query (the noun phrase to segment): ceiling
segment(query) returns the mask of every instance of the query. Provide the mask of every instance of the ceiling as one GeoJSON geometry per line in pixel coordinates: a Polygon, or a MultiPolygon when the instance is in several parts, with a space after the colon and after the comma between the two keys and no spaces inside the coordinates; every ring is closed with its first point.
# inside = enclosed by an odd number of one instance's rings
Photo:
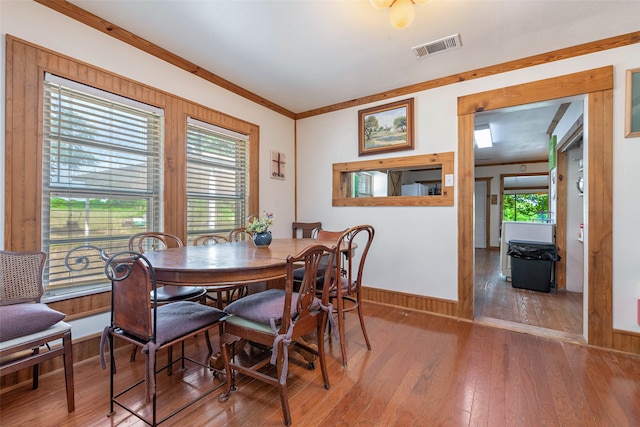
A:
{"type": "MultiPolygon", "coordinates": [[[[415,19],[407,29],[395,29],[389,24],[387,11],[374,9],[367,0],[69,0],[74,4],[243,88],[293,113],[301,113],[431,80],[640,30],[640,0],[434,0],[416,7],[415,19]],[[459,33],[461,47],[417,59],[410,48],[459,33]]],[[[541,108],[510,112],[509,121],[520,128],[491,153],[492,163],[504,157],[498,149],[516,146],[510,155],[513,161],[522,161],[540,154],[515,155],[529,150],[534,143],[524,137],[546,131],[557,109],[557,105],[546,105],[541,108]]],[[[484,120],[499,120],[502,116],[494,114],[484,120]]],[[[476,156],[480,158],[490,155],[486,152],[476,156]]]]}

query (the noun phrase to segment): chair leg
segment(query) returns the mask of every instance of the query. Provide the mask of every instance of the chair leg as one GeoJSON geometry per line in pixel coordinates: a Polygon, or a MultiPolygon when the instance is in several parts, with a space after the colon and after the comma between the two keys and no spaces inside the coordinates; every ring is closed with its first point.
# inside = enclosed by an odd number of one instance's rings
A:
{"type": "Polygon", "coordinates": [[[326,330],[327,326],[327,320],[329,314],[325,313],[321,323],[317,330],[318,354],[318,358],[320,359],[320,363],[324,384],[325,389],[329,390],[330,386],[328,372],[326,362],[325,353],[325,349],[324,334],[326,330]]]}
{"type": "Polygon", "coordinates": [[[360,297],[358,293],[357,300],[357,309],[359,317],[361,327],[365,340],[368,350],[371,350],[371,347],[367,332],[366,331],[363,312],[360,297]]]}
{"type": "Polygon", "coordinates": [[[284,344],[281,340],[278,344],[277,371],[277,376],[278,384],[280,392],[281,403],[283,412],[284,421],[285,425],[290,426],[291,424],[291,415],[289,406],[288,401],[288,394],[287,389],[286,378],[284,384],[281,384],[279,380],[281,377],[284,367],[284,352],[288,350],[284,346],[284,344]]]}
{"type": "Polygon", "coordinates": [[[208,348],[208,355],[212,355],[213,354],[213,350],[210,338],[209,332],[208,330],[204,332],[205,336],[206,343],[208,348]]]}
{"type": "Polygon", "coordinates": [[[130,362],[134,362],[136,359],[137,352],[138,346],[137,346],[134,344],[132,344],[132,348],[130,356],[130,362]]]}
{"type": "Polygon", "coordinates": [[[108,333],[109,349],[109,361],[110,383],[110,403],[108,417],[115,415],[114,406],[114,376],[116,372],[115,363],[115,357],[113,333],[108,333]]]}
{"type": "Polygon", "coordinates": [[[230,347],[235,347],[235,343],[241,338],[225,333],[220,338],[221,357],[223,358],[226,377],[226,390],[219,396],[218,401],[221,403],[227,402],[232,391],[235,391],[235,378],[231,366],[232,357],[230,347]]]}
{"type": "Polygon", "coordinates": [[[337,306],[338,327],[339,335],[342,357],[343,367],[347,368],[346,340],[345,339],[344,314],[344,303],[340,294],[336,299],[338,308],[337,306]]]}
{"type": "Polygon", "coordinates": [[[67,398],[68,413],[75,412],[75,410],[74,376],[73,371],[73,355],[71,337],[71,332],[64,334],[63,341],[64,352],[63,357],[65,377],[65,383],[67,398]]]}
{"type": "MultiPolygon", "coordinates": [[[[37,389],[39,385],[39,364],[35,364],[34,366],[33,364],[33,369],[32,376],[33,374],[32,383],[32,389],[37,389]]],[[[39,348],[35,348],[34,350],[33,348],[33,355],[35,355],[39,354],[39,348]]]]}

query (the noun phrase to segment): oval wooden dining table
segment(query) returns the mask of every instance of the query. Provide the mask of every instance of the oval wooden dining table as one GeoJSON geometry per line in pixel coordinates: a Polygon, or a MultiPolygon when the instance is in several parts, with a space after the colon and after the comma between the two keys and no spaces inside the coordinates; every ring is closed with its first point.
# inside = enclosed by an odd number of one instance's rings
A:
{"type": "Polygon", "coordinates": [[[295,255],[311,245],[320,244],[332,247],[337,242],[305,238],[274,238],[269,247],[257,247],[250,241],[223,243],[206,246],[187,246],[148,252],[144,254],[154,268],[158,284],[182,286],[218,286],[239,287],[254,283],[284,278],[286,271],[286,260],[288,255],[295,255]]]}

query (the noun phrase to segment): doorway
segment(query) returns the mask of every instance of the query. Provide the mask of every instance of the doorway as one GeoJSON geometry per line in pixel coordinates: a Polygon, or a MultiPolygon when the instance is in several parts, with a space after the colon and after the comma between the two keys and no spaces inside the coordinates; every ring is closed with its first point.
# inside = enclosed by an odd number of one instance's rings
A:
{"type": "MultiPolygon", "coordinates": [[[[563,233],[566,223],[555,216],[557,204],[564,203],[565,195],[556,198],[555,183],[551,183],[549,167],[550,133],[564,135],[569,124],[583,115],[584,97],[549,102],[530,104],[523,107],[492,111],[488,114],[476,114],[475,122],[490,126],[499,139],[494,140],[495,149],[489,151],[474,146],[476,189],[474,203],[475,213],[474,314],[476,322],[498,324],[506,328],[528,329],[541,335],[561,333],[573,341],[582,341],[583,319],[582,285],[579,291],[568,292],[557,285],[566,281],[548,279],[555,284],[548,293],[512,287],[511,258],[508,254],[508,240],[513,238],[553,243],[564,249],[565,243],[555,239],[556,228],[563,233]],[[490,214],[496,227],[492,232],[492,248],[478,242],[480,224],[477,217],[485,215],[484,203],[487,197],[478,191],[480,180],[492,180],[496,182],[492,190],[495,199],[490,214]],[[521,163],[504,161],[512,157],[516,152],[521,163]],[[527,135],[523,137],[516,132],[528,128],[527,135]]],[[[532,262],[537,266],[545,262],[532,262]]]]}
{"type": "Polygon", "coordinates": [[[583,330],[589,344],[610,347],[613,331],[611,306],[612,292],[612,244],[611,240],[612,224],[611,200],[610,195],[612,187],[612,167],[613,67],[602,68],[462,97],[458,101],[459,125],[458,164],[458,246],[459,250],[458,275],[458,315],[463,318],[474,319],[474,264],[467,261],[474,258],[473,225],[474,166],[473,145],[474,116],[476,112],[499,109],[512,106],[586,94],[590,120],[585,125],[590,138],[588,162],[588,182],[599,183],[588,187],[588,196],[585,200],[585,210],[589,215],[584,224],[587,238],[585,294],[585,312],[590,313],[583,330]]]}

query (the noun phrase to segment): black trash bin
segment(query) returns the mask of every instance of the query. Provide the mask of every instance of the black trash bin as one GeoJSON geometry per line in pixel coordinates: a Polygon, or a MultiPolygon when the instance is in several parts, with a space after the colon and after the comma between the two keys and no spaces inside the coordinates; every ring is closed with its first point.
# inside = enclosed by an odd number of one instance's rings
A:
{"type": "Polygon", "coordinates": [[[557,250],[556,245],[552,243],[513,240],[509,242],[509,250],[507,253],[511,258],[511,280],[513,288],[519,288],[544,292],[549,292],[552,282],[554,282],[554,263],[560,259],[557,250]]]}

